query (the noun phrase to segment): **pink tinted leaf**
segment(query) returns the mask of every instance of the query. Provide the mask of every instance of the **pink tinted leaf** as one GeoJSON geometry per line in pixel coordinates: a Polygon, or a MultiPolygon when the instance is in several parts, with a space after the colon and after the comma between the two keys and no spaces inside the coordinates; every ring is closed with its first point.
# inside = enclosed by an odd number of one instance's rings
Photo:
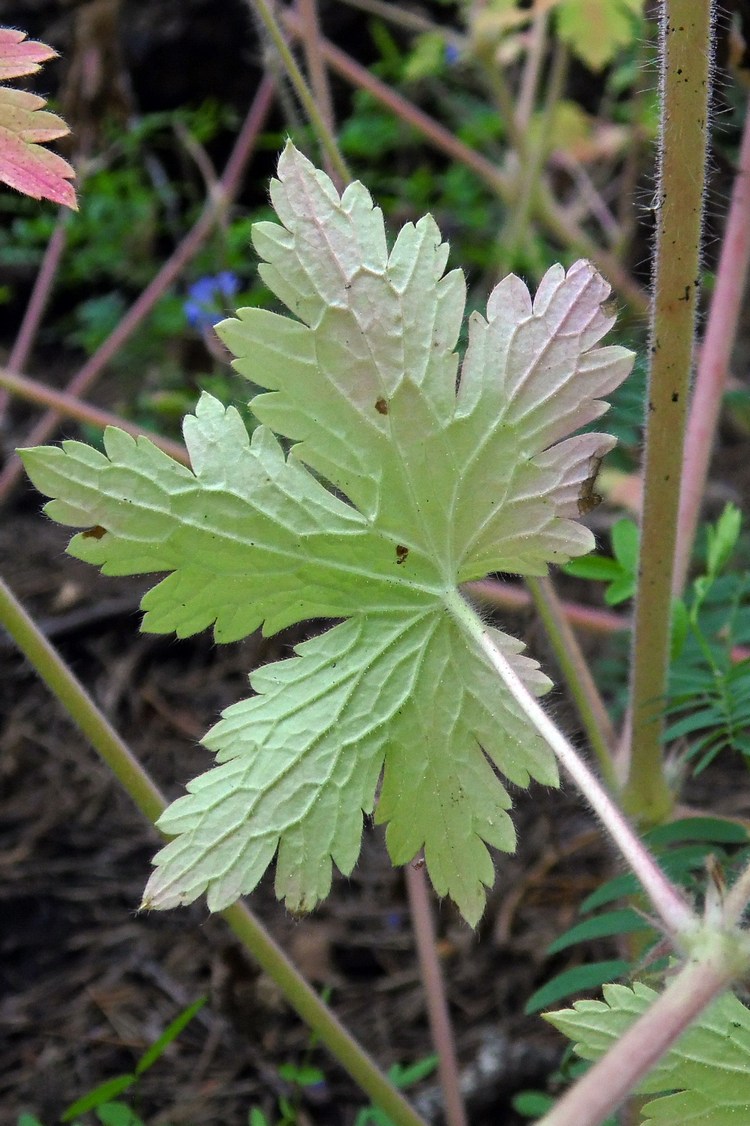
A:
{"type": "Polygon", "coordinates": [[[43,43],[26,39],[25,33],[11,28],[0,28],[0,80],[36,73],[40,68],[40,64],[57,56],[57,52],[43,43]]]}
{"type": "MultiPolygon", "coordinates": [[[[75,191],[70,181],[76,175],[70,164],[60,156],[43,148],[42,144],[68,134],[69,129],[60,117],[44,109],[46,99],[28,92],[0,86],[0,182],[36,199],[45,199],[77,210],[75,191]]],[[[42,44],[25,40],[23,33],[0,27],[0,77],[13,77],[38,71],[40,63],[56,53],[42,44]]]]}

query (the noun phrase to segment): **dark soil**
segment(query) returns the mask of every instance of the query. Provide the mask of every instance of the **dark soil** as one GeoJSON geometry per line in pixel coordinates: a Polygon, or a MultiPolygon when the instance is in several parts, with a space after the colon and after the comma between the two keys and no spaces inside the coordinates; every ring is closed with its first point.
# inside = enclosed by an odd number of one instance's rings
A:
{"type": "MultiPolygon", "coordinates": [[[[103,1080],[127,1071],[181,1009],[206,992],[211,1002],[138,1086],[138,1104],[148,1122],[244,1123],[250,1106],[259,1105],[271,1116],[275,1098],[289,1090],[275,1072],[278,1064],[315,1061],[326,1073],[326,1083],[303,1108],[299,1122],[350,1123],[362,1097],[286,1006],[275,987],[252,967],[220,919],[210,919],[203,905],[165,915],[135,913],[158,839],[8,640],[2,642],[2,798],[0,828],[3,872],[0,935],[3,1043],[0,1055],[0,1099],[10,1115],[31,1109],[45,1122],[54,1121],[69,1102],[103,1080]]],[[[33,506],[3,519],[0,547],[4,573],[107,715],[169,796],[177,796],[186,780],[212,763],[197,741],[222,708],[246,691],[246,674],[259,661],[282,657],[301,633],[216,648],[206,636],[182,642],[138,634],[138,583],[104,578],[63,554],[67,533],[44,519],[33,506]]],[[[516,857],[497,856],[498,880],[477,935],[464,925],[447,902],[436,907],[440,947],[462,1064],[472,1084],[472,1124],[512,1122],[507,1099],[517,1089],[542,1083],[560,1054],[560,1043],[538,1019],[518,1016],[528,995],[557,967],[544,960],[545,945],[572,921],[579,900],[599,880],[600,856],[588,819],[570,798],[550,797],[538,789],[518,796],[516,818],[521,844],[516,857]]],[[[311,980],[330,991],[335,1011],[384,1067],[423,1058],[431,1048],[402,872],[390,868],[380,831],[367,825],[361,860],[351,878],[337,877],[331,897],[309,918],[292,918],[274,899],[270,877],[250,898],[251,906],[311,980]]],[[[429,1099],[423,1112],[435,1120],[429,1099]]]]}

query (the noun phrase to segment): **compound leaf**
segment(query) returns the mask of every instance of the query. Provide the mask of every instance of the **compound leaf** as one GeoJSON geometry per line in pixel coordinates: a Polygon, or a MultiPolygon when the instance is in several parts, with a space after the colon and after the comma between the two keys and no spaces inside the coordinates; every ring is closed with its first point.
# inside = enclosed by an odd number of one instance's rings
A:
{"type": "MultiPolygon", "coordinates": [[[[191,783],[159,823],[174,839],[159,854],[143,900],[147,907],[188,903],[206,890],[211,909],[222,908],[254,886],[277,852],[276,889],[292,909],[309,908],[328,891],[333,863],[348,874],[359,853],[363,814],[377,808],[393,861],[406,863],[422,848],[436,889],[454,899],[469,922],[477,921],[494,871],[487,847],[514,848],[509,796],[498,775],[525,787],[531,778],[556,784],[553,756],[462,623],[456,586],[497,569],[536,574],[591,549],[594,537],[577,522],[579,494],[613,440],[604,434],[568,435],[606,410],[600,399],[627,375],[632,357],[623,349],[594,347],[612,322],[601,307],[610,289],[588,262],[547,272],[533,302],[520,279],[507,277],[490,296],[486,318],[473,314],[459,383],[455,348],[464,308],[464,278],[456,271],[443,275],[448,252],[431,217],[403,228],[389,254],[381,215],[360,183],[338,196],[329,180],[288,144],[270,192],[280,225],[257,223],[253,235],[265,281],[299,320],[252,308],[216,326],[242,373],[264,390],[250,404],[260,423],[249,440],[238,413],[204,394],[184,429],[192,470],[176,464],[146,441],[107,430],[104,455],[75,442],[22,454],[32,480],[53,499],[46,509],[54,519],[81,529],[68,550],[111,574],[164,571],[168,576],[144,597],[144,629],[188,635],[212,625],[218,641],[237,639],[261,626],[267,634],[308,618],[341,618],[345,621],[297,647],[296,656],[253,673],[254,697],[230,707],[205,739],[219,765],[191,783]],[[272,432],[294,443],[286,453],[272,432]]],[[[550,685],[518,641],[493,630],[496,645],[531,693],[541,694],[550,685]]]]}

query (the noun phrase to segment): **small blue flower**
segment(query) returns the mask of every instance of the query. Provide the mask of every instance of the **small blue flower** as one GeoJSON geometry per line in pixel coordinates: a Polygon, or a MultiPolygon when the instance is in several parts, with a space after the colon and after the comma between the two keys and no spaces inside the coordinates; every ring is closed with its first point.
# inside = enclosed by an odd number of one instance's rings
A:
{"type": "Polygon", "coordinates": [[[459,61],[461,52],[458,46],[453,43],[446,43],[444,51],[444,58],[447,65],[452,66],[456,64],[459,61]]]}
{"type": "Polygon", "coordinates": [[[239,289],[239,279],[231,271],[223,271],[217,275],[202,277],[189,287],[188,297],[183,306],[188,325],[199,330],[211,327],[225,316],[225,306],[228,300],[236,294],[239,289]]]}

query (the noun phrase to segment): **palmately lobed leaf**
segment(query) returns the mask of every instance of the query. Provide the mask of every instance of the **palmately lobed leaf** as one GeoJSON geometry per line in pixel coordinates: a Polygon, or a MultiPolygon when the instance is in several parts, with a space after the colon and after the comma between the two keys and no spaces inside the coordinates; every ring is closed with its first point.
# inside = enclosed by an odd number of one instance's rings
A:
{"type": "MultiPolygon", "coordinates": [[[[249,440],[238,413],[204,394],[184,429],[192,470],[176,465],[146,442],[109,430],[103,455],[77,443],[23,453],[30,477],[53,501],[46,507],[52,518],[87,530],[72,539],[70,552],[112,573],[169,572],[144,598],[144,629],[188,635],[213,624],[217,641],[240,638],[260,626],[268,633],[313,617],[346,619],[297,649],[295,656],[252,674],[253,697],[230,707],[205,740],[219,764],[195,781],[159,822],[174,839],[158,854],[143,905],[165,907],[189,902],[205,891],[214,910],[252,889],[276,853],[276,889],[292,909],[310,909],[329,889],[333,864],[348,874],[359,853],[363,816],[375,810],[394,862],[405,863],[423,848],[433,885],[475,923],[494,875],[488,845],[510,851],[515,841],[503,777],[520,786],[558,781],[553,756],[462,623],[456,585],[494,570],[536,574],[591,549],[594,537],[578,522],[580,496],[612,439],[602,434],[568,435],[606,409],[600,399],[627,375],[632,357],[624,349],[596,347],[612,321],[601,309],[610,289],[588,262],[548,271],[533,301],[521,280],[507,277],[490,296],[486,317],[473,316],[460,380],[455,350],[466,298],[460,272],[444,273],[448,250],[430,216],[401,230],[389,254],[381,215],[360,183],[339,197],[330,181],[289,144],[270,192],[281,225],[262,222],[253,230],[264,279],[298,319],[247,308],[216,327],[242,373],[263,390],[250,404],[260,423],[249,440]],[[273,432],[293,443],[285,453],[273,432]]],[[[550,684],[513,638],[491,630],[496,647],[530,692],[540,695],[550,684]]]]}

